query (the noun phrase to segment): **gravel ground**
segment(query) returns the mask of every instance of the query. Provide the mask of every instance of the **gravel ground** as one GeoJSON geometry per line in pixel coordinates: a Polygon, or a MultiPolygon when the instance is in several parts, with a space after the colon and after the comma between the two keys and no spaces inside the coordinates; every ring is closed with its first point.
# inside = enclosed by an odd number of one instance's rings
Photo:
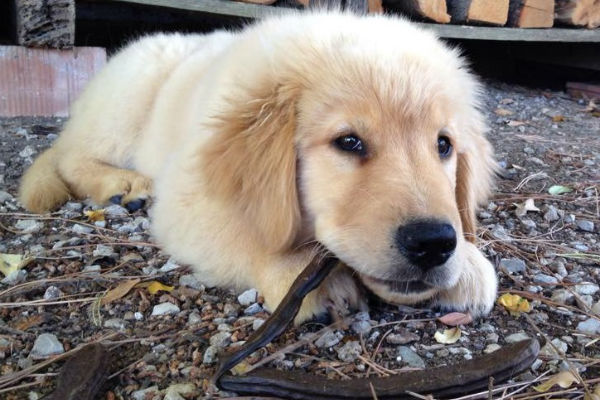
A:
{"type": "MultiPolygon", "coordinates": [[[[582,399],[586,387],[591,393],[598,385],[600,373],[600,214],[600,110],[586,101],[577,101],[562,92],[548,92],[490,82],[486,86],[485,106],[491,129],[490,136],[503,169],[493,199],[479,212],[481,247],[497,267],[503,293],[517,294],[527,301],[531,311],[514,316],[498,304],[489,317],[460,326],[460,336],[454,344],[440,344],[434,335],[450,327],[438,320],[440,313],[426,308],[395,307],[372,301],[370,312],[350,316],[334,327],[316,321],[287,331],[278,340],[246,359],[246,368],[268,356],[271,368],[302,369],[336,379],[389,375],[406,368],[426,368],[460,362],[529,335],[547,343],[533,366],[513,381],[525,383],[505,390],[504,394],[523,388],[514,398],[534,398],[534,386],[563,370],[577,370],[585,384],[574,382],[567,390],[554,385],[546,395],[582,399]],[[569,193],[549,194],[550,187],[567,186],[569,193]],[[296,343],[285,355],[279,349],[296,343]]],[[[92,204],[71,202],[54,213],[42,216],[25,213],[16,199],[18,177],[40,151],[48,146],[64,120],[30,119],[0,120],[0,253],[31,255],[32,261],[0,282],[0,397],[7,399],[37,399],[53,390],[64,354],[81,344],[103,340],[113,351],[108,380],[102,391],[102,399],[186,399],[203,398],[220,351],[237,347],[269,316],[262,308],[260,294],[253,291],[238,293],[205,287],[191,273],[190,268],[170,259],[155,246],[148,234],[149,219],[144,209],[131,214],[117,205],[98,211],[92,204]]]]}

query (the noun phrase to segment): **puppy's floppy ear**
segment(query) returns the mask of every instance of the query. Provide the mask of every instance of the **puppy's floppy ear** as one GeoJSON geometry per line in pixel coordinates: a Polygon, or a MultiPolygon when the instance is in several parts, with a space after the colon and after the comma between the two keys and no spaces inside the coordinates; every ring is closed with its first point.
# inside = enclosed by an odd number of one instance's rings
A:
{"type": "Polygon", "coordinates": [[[236,217],[243,218],[250,231],[263,241],[264,247],[276,251],[291,245],[299,229],[301,218],[296,182],[296,153],[295,149],[296,109],[297,88],[280,84],[275,86],[266,82],[262,84],[252,85],[252,89],[244,89],[241,94],[227,103],[232,106],[224,113],[217,116],[214,128],[216,132],[209,142],[203,155],[203,170],[206,175],[208,190],[236,209],[236,217]]]}
{"type": "Polygon", "coordinates": [[[475,242],[477,225],[476,214],[477,207],[487,200],[491,190],[494,172],[497,168],[491,145],[485,137],[486,128],[482,117],[478,111],[473,110],[473,114],[460,129],[464,144],[458,154],[456,193],[456,199],[461,219],[463,234],[466,240],[470,242],[475,242]]]}

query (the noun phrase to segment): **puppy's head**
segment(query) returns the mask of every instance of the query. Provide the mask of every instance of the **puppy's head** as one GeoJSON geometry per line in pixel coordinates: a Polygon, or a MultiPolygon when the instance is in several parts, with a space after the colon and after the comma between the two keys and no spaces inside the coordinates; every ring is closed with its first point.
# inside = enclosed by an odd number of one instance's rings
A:
{"type": "MultiPolygon", "coordinates": [[[[323,15],[271,21],[257,27],[251,39],[264,44],[254,51],[267,60],[254,69],[253,81],[230,102],[235,106],[219,119],[220,134],[214,137],[205,159],[210,186],[233,201],[254,228],[254,233],[271,251],[292,251],[299,241],[313,240],[319,242],[357,272],[365,284],[385,300],[392,302],[419,301],[455,284],[461,274],[461,248],[465,240],[474,241],[476,206],[488,193],[493,162],[489,144],[483,136],[484,124],[476,103],[478,87],[456,52],[447,48],[436,39],[403,21],[382,17],[357,18],[345,15],[323,15]]],[[[257,46],[249,40],[246,46],[257,46]]]]}

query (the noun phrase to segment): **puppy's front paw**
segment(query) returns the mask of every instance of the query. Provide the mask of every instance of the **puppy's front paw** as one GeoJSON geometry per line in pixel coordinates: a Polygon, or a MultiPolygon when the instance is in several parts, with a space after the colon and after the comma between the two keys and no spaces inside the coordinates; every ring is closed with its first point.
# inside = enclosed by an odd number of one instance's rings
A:
{"type": "Polygon", "coordinates": [[[461,276],[456,286],[438,293],[436,304],[445,309],[456,311],[469,311],[474,318],[488,314],[493,307],[497,294],[497,290],[498,282],[496,272],[493,266],[475,246],[471,243],[465,243],[464,254],[464,263],[461,276]]]}
{"type": "Polygon", "coordinates": [[[332,313],[334,317],[347,314],[352,310],[366,310],[366,304],[362,289],[358,285],[352,274],[352,270],[345,266],[339,264],[330,274],[317,289],[307,295],[303,302],[300,310],[295,319],[295,323],[298,324],[320,315],[327,313],[332,313]]]}

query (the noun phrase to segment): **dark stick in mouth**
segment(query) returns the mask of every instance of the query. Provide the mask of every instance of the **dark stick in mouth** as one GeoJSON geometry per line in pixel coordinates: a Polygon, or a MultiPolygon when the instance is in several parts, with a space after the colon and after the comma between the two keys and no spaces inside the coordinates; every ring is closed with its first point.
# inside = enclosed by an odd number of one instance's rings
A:
{"type": "Polygon", "coordinates": [[[268,319],[248,340],[239,350],[234,353],[229,355],[220,362],[213,378],[213,383],[216,383],[221,376],[228,370],[232,368],[249,355],[261,347],[269,343],[285,331],[290,322],[294,319],[299,310],[303,300],[306,295],[317,287],[327,276],[338,263],[336,258],[329,256],[317,257],[307,266],[293,283],[287,294],[273,313],[268,319]]]}
{"type": "Polygon", "coordinates": [[[240,349],[224,358],[219,365],[212,381],[223,389],[249,395],[257,395],[304,400],[365,399],[373,399],[373,390],[379,399],[402,399],[415,398],[406,392],[429,394],[441,398],[468,393],[488,387],[489,378],[493,377],[498,382],[508,379],[529,367],[539,354],[539,344],[534,338],[507,345],[496,351],[461,363],[423,370],[409,371],[385,378],[364,378],[338,381],[300,371],[282,371],[274,369],[261,368],[242,376],[224,375],[226,371],[232,368],[250,354],[279,336],[293,320],[301,305],[303,298],[320,284],[336,265],[338,260],[332,257],[326,257],[312,261],[293,283],[288,293],[268,320],[249,339],[240,349]]]}

